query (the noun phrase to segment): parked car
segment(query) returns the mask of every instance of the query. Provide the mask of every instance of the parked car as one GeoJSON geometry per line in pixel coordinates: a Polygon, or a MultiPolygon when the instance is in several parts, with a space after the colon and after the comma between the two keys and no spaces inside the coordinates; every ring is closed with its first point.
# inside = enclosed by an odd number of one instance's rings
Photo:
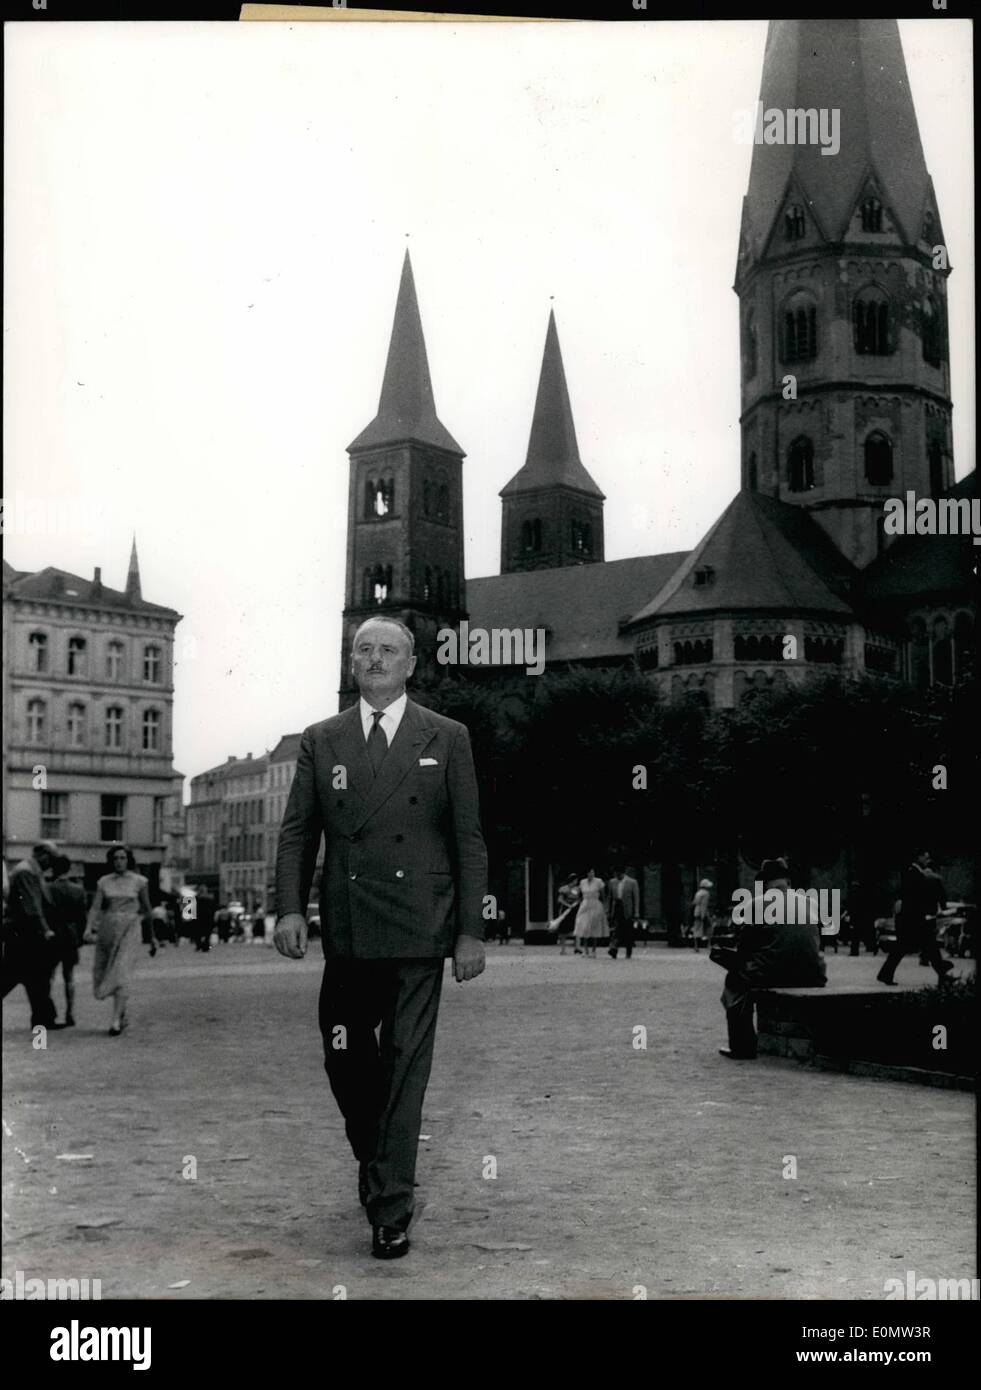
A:
{"type": "Polygon", "coordinates": [[[961,902],[952,902],[939,914],[937,924],[938,938],[949,954],[963,957],[968,955],[975,959],[975,929],[977,914],[976,904],[961,902]]]}

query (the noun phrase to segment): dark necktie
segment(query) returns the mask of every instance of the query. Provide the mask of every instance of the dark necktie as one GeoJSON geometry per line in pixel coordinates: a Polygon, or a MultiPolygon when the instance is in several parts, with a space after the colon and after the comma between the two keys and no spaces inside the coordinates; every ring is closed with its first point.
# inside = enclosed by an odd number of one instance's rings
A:
{"type": "Polygon", "coordinates": [[[367,740],[367,753],[376,777],[388,751],[388,742],[385,734],[380,725],[383,711],[372,711],[373,724],[367,740]]]}

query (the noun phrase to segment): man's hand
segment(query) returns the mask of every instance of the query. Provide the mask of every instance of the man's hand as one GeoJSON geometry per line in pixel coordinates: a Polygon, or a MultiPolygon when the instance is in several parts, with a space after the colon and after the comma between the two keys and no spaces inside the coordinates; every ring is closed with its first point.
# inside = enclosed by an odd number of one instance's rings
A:
{"type": "Polygon", "coordinates": [[[281,955],[299,960],[305,956],[308,938],[308,929],[305,917],[300,913],[287,913],[278,922],[274,931],[274,945],[281,955]]]}
{"type": "Polygon", "coordinates": [[[483,943],[475,937],[462,935],[457,939],[454,949],[454,978],[459,982],[475,978],[485,970],[485,952],[483,943]]]}

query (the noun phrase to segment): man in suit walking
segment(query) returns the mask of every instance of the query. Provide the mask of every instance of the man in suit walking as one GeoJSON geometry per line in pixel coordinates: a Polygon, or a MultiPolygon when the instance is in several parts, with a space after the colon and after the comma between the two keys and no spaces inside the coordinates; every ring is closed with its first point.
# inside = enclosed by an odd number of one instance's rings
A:
{"type": "Polygon", "coordinates": [[[611,943],[607,954],[616,960],[619,947],[623,946],[626,958],[631,959],[633,950],[635,925],[639,914],[639,886],[636,880],[627,874],[622,867],[616,870],[610,881],[609,892],[611,943]]]}
{"type": "Polygon", "coordinates": [[[905,955],[917,950],[928,965],[932,965],[940,982],[954,969],[953,964],[942,956],[936,933],[937,916],[946,904],[943,883],[937,874],[930,871],[930,851],[922,848],[916,850],[911,863],[903,874],[901,893],[902,908],[896,926],[896,941],[876,977],[882,984],[895,985],[895,970],[905,955]]]}
{"type": "Polygon", "coordinates": [[[302,958],[307,946],[306,909],[322,834],[326,845],[319,903],[325,964],[319,1009],[327,1075],[359,1167],[359,1195],[373,1229],[372,1253],[379,1258],[397,1258],[408,1253],[416,1159],[425,1090],[429,1078],[445,956],[452,956],[456,981],[475,979],[485,968],[483,907],[487,883],[487,856],[480,825],[476,780],[467,728],[408,700],[404,687],[416,664],[413,635],[400,621],[379,617],[363,622],[354,637],[351,668],[362,695],[357,705],[304,730],[278,845],[276,947],[285,957],[302,958]]]}

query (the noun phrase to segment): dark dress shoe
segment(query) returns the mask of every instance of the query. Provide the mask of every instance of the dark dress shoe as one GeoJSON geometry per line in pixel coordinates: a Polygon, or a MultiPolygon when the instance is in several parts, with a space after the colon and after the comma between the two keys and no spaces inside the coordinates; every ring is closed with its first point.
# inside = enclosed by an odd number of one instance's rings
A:
{"type": "Polygon", "coordinates": [[[884,977],[880,972],[876,977],[877,981],[888,986],[895,986],[897,982],[893,979],[884,977]]]}
{"type": "Polygon", "coordinates": [[[366,1168],[368,1166],[364,1163],[359,1164],[358,1185],[358,1195],[360,1204],[365,1208],[367,1204],[368,1194],[368,1188],[366,1168]]]}
{"type": "Polygon", "coordinates": [[[728,1048],[720,1048],[718,1054],[731,1060],[754,1060],[758,1057],[756,1052],[738,1052],[728,1048]]]}
{"type": "Polygon", "coordinates": [[[407,1254],[410,1248],[410,1243],[406,1232],[394,1227],[379,1225],[373,1227],[372,1253],[374,1257],[381,1259],[392,1259],[399,1258],[407,1254]]]}

